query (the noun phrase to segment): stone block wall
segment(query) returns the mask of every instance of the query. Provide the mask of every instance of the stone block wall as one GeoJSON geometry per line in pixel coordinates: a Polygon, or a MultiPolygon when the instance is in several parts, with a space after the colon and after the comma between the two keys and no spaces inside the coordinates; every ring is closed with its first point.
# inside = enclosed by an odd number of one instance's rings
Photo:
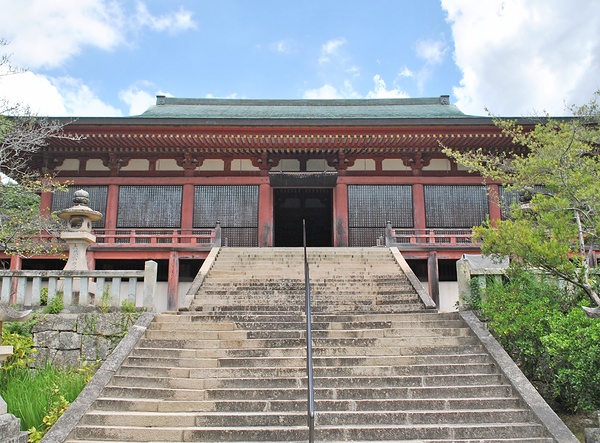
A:
{"type": "Polygon", "coordinates": [[[78,366],[83,362],[103,362],[117,345],[137,318],[137,314],[119,313],[103,313],[88,312],[75,314],[47,314],[40,317],[38,322],[32,328],[34,344],[37,351],[34,367],[41,367],[48,363],[64,367],[69,366],[78,366]]]}

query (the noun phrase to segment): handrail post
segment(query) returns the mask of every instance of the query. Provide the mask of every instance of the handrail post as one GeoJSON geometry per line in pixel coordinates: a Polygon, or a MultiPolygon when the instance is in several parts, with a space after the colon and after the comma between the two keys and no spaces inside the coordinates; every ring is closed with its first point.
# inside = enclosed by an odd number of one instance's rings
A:
{"type": "Polygon", "coordinates": [[[307,367],[308,387],[308,403],[307,407],[309,436],[309,443],[314,443],[314,423],[315,419],[314,398],[313,356],[312,345],[311,307],[311,295],[310,288],[309,267],[307,258],[306,237],[306,222],[303,218],[303,238],[304,258],[305,280],[306,293],[305,300],[306,324],[307,367]]]}

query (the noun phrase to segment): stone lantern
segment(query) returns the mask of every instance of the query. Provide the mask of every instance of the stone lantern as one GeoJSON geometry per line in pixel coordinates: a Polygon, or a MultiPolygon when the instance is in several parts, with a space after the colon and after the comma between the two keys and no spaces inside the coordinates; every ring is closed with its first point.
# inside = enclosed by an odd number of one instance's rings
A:
{"type": "Polygon", "coordinates": [[[73,201],[74,205],[59,212],[57,216],[67,222],[67,229],[60,233],[60,238],[64,239],[69,247],[69,258],[63,270],[88,270],[86,256],[86,252],[89,245],[95,242],[96,238],[91,232],[92,228],[92,222],[102,219],[102,214],[89,208],[89,193],[83,190],[79,190],[74,193],[73,201]]]}

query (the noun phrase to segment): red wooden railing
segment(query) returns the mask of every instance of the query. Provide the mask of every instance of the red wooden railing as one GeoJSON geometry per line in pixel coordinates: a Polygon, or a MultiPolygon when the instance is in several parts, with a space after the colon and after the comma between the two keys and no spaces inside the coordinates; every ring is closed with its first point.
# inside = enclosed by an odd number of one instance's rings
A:
{"type": "Polygon", "coordinates": [[[165,229],[143,228],[133,228],[131,229],[94,229],[93,233],[96,237],[96,244],[146,244],[150,245],[171,244],[193,244],[207,246],[207,247],[220,246],[221,240],[220,228],[210,229],[165,229]]]}
{"type": "Polygon", "coordinates": [[[427,228],[423,229],[401,228],[393,228],[389,222],[386,228],[386,246],[419,245],[453,246],[478,245],[472,238],[472,229],[460,228],[427,228]]]}

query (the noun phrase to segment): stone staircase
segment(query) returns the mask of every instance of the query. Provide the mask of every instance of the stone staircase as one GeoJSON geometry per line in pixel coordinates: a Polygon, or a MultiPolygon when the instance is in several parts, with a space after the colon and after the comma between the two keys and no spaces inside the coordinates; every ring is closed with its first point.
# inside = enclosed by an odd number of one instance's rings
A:
{"type": "MultiPolygon", "coordinates": [[[[304,276],[302,249],[222,249],[190,306],[180,312],[159,315],[67,439],[68,443],[115,442],[162,442],[307,441],[304,276]]],[[[503,442],[538,443],[554,442],[501,374],[481,343],[457,313],[441,314],[426,308],[387,248],[313,249],[309,250],[313,308],[313,335],[315,378],[316,441],[371,441],[496,443],[503,442]]]]}

